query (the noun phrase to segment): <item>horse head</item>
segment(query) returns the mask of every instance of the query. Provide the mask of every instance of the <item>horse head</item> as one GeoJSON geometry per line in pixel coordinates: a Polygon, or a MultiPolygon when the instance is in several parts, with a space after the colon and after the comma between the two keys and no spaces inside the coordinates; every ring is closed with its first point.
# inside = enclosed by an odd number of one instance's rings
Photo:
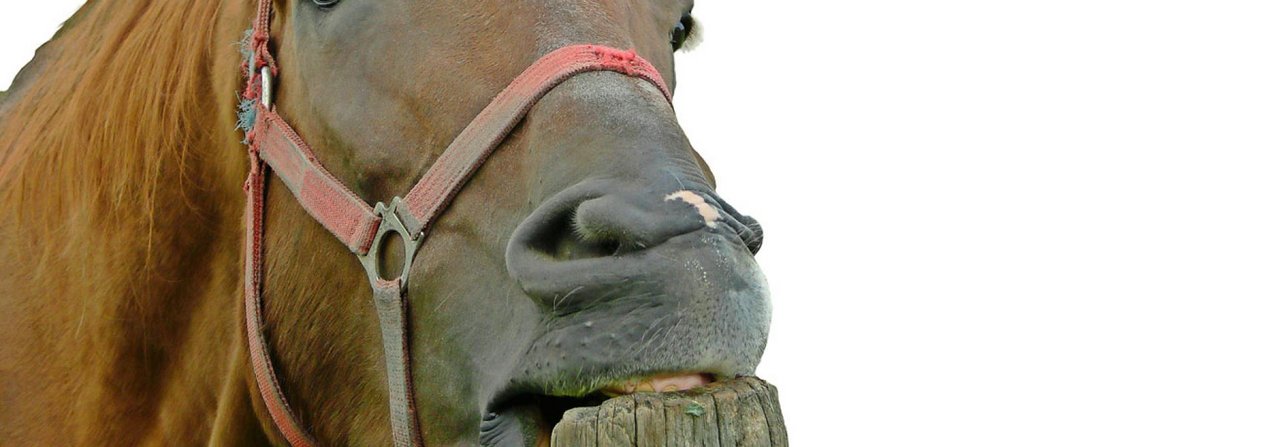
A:
{"type": "MultiPolygon", "coordinates": [[[[275,65],[274,108],[309,143],[316,159],[365,203],[387,202],[411,188],[486,105],[534,62],[564,46],[587,44],[629,50],[609,53],[623,63],[646,59],[661,77],[656,83],[609,71],[576,74],[537,100],[428,229],[422,247],[408,253],[390,236],[377,260],[385,272],[411,258],[406,296],[416,417],[427,444],[531,445],[542,443],[565,409],[640,390],[680,390],[753,373],[765,348],[770,318],[767,285],[753,257],[763,241],[760,225],[717,195],[713,175],[685,137],[663,88],[677,85],[673,55],[696,30],[692,0],[573,0],[434,2],[411,0],[275,0],[269,39],[275,65]]],[[[245,146],[236,125],[246,55],[232,44],[254,20],[256,0],[90,3],[15,84],[0,145],[17,148],[5,154],[6,199],[49,233],[89,252],[88,257],[4,232],[5,273],[34,270],[36,274],[0,274],[5,290],[31,291],[2,301],[6,341],[32,332],[61,334],[0,354],[33,366],[5,372],[6,401],[34,403],[0,414],[19,439],[34,440],[82,422],[81,441],[103,432],[122,440],[173,439],[186,421],[232,444],[279,437],[255,389],[244,348],[244,331],[228,299],[238,278],[245,146]],[[81,403],[41,426],[42,402],[66,398],[81,403]],[[46,349],[74,349],[94,353],[37,363],[46,349]],[[172,389],[209,389],[176,406],[172,389]],[[98,245],[103,225],[114,226],[119,242],[98,245]],[[45,294],[75,298],[71,306],[31,299],[45,294]],[[95,174],[44,186],[74,169],[95,174]],[[59,387],[19,386],[57,376],[59,387]],[[249,435],[227,434],[246,423],[259,431],[249,435]]],[[[372,445],[391,442],[384,351],[367,273],[349,249],[312,218],[279,177],[267,177],[262,256],[263,324],[280,390],[313,437],[325,444],[372,445]]]]}

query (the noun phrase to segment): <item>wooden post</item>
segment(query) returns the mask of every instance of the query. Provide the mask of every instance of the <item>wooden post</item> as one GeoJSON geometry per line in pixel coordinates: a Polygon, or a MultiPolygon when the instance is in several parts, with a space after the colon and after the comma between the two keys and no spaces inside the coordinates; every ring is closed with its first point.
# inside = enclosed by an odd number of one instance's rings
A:
{"type": "Polygon", "coordinates": [[[679,393],[639,393],[612,399],[597,407],[577,408],[569,411],[554,429],[551,443],[553,447],[595,446],[600,447],[787,447],[788,441],[775,387],[757,378],[748,377],[714,384],[704,388],[679,393]]]}

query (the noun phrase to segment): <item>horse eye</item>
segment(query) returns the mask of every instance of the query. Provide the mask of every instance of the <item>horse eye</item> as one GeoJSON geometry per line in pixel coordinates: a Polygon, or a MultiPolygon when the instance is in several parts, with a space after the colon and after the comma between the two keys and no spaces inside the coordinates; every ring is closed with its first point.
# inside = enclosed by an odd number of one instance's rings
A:
{"type": "Polygon", "coordinates": [[[685,44],[690,35],[694,25],[692,17],[686,13],[682,17],[679,23],[676,24],[671,33],[671,44],[673,51],[680,50],[685,44]]]}
{"type": "Polygon", "coordinates": [[[338,4],[340,0],[312,0],[318,7],[323,8],[330,8],[338,4]]]}

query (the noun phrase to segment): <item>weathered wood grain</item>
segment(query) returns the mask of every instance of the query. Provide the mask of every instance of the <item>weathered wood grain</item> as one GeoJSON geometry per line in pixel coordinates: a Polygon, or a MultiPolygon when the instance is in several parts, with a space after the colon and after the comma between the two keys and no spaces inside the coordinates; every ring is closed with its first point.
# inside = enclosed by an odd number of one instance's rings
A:
{"type": "MultiPolygon", "coordinates": [[[[665,412],[662,400],[657,394],[643,393],[617,399],[635,400],[637,436],[633,444],[639,447],[666,447],[666,429],[665,412]]],[[[623,446],[629,445],[624,442],[616,445],[623,446]]]]}
{"type": "Polygon", "coordinates": [[[767,447],[772,445],[768,430],[768,421],[756,389],[744,381],[735,381],[726,385],[727,390],[737,394],[738,420],[737,426],[739,437],[737,443],[740,447],[767,447]]]}
{"type": "Polygon", "coordinates": [[[560,423],[553,429],[551,441],[553,446],[597,446],[597,441],[596,431],[599,407],[574,408],[566,412],[560,423]]]}
{"type": "Polygon", "coordinates": [[[677,393],[638,393],[609,400],[598,407],[571,409],[553,430],[552,447],[589,446],[614,447],[787,447],[788,440],[775,387],[756,378],[743,378],[714,384],[705,388],[677,393]]]}
{"type": "Polygon", "coordinates": [[[739,405],[738,393],[730,387],[721,387],[710,391],[716,405],[717,427],[719,434],[721,447],[738,447],[746,444],[741,444],[742,432],[739,405]]]}
{"type": "Polygon", "coordinates": [[[602,404],[599,408],[597,427],[597,444],[606,446],[623,445],[629,445],[637,437],[636,414],[636,401],[632,399],[612,399],[602,404]]]}
{"type": "Polygon", "coordinates": [[[772,445],[786,445],[788,441],[784,426],[781,424],[782,418],[780,407],[777,400],[777,392],[776,388],[769,384],[758,380],[753,381],[745,381],[744,383],[750,386],[757,391],[756,395],[766,418],[769,437],[772,445]]]}
{"type": "Polygon", "coordinates": [[[784,423],[776,387],[760,380],[756,385],[765,387],[762,391],[761,396],[766,396],[766,398],[762,398],[761,402],[764,407],[766,419],[768,424],[771,442],[773,446],[785,446],[789,444],[788,438],[784,423]]]}

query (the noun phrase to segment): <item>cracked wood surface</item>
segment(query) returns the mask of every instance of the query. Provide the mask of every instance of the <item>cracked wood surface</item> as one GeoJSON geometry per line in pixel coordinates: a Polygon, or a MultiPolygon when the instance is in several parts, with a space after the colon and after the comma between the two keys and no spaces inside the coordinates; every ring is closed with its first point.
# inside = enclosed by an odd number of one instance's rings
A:
{"type": "Polygon", "coordinates": [[[567,412],[553,430],[551,442],[552,447],[627,447],[679,447],[683,446],[724,447],[786,447],[788,441],[775,387],[757,378],[747,377],[713,384],[703,388],[679,393],[640,393],[611,399],[596,407],[576,408],[567,412]]]}

